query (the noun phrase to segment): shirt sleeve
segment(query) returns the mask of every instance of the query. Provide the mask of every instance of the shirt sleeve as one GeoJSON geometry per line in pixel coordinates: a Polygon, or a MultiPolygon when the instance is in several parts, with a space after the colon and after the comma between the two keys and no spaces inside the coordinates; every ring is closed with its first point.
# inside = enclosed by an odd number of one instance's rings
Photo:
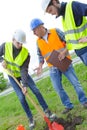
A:
{"type": "Polygon", "coordinates": [[[72,4],[72,8],[73,12],[76,25],[76,26],[80,26],[81,25],[83,20],[83,16],[87,16],[87,4],[78,2],[77,1],[73,1],[72,4]]]}
{"type": "Polygon", "coordinates": [[[3,60],[4,53],[5,47],[5,43],[3,43],[0,47],[0,62],[4,61],[3,60]]]}
{"type": "Polygon", "coordinates": [[[56,31],[58,35],[61,40],[61,41],[66,42],[65,37],[65,36],[64,32],[57,28],[56,27],[56,31]]]}
{"type": "Polygon", "coordinates": [[[23,85],[23,86],[27,87],[28,86],[27,82],[28,74],[28,69],[30,60],[30,56],[29,54],[26,60],[20,68],[21,78],[23,85]]]}
{"type": "Polygon", "coordinates": [[[78,11],[78,15],[83,16],[87,16],[87,4],[78,2],[77,1],[73,1],[72,6],[76,11],[77,13],[78,11]]]}
{"type": "Polygon", "coordinates": [[[39,63],[44,63],[44,57],[43,57],[39,48],[37,44],[36,43],[37,47],[36,45],[37,49],[37,52],[39,63]]]}

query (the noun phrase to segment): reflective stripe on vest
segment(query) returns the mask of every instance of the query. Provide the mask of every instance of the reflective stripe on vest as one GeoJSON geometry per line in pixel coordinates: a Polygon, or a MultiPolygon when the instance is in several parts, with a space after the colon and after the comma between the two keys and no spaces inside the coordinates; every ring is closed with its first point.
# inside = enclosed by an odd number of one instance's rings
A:
{"type": "MultiPolygon", "coordinates": [[[[47,60],[51,54],[53,50],[57,50],[59,52],[65,49],[66,48],[65,43],[61,41],[55,29],[51,29],[49,34],[48,35],[48,42],[47,42],[44,40],[40,38],[37,40],[38,46],[40,50],[42,55],[46,60],[47,62],[47,60]]],[[[49,68],[51,65],[52,67],[52,65],[48,63],[49,68]]],[[[69,53],[67,57],[70,58],[69,53]]]]}
{"type": "Polygon", "coordinates": [[[22,49],[19,54],[14,60],[13,57],[13,50],[12,43],[6,43],[5,46],[5,52],[4,59],[6,60],[7,64],[7,68],[12,72],[15,77],[20,77],[20,66],[22,66],[22,65],[27,58],[28,56],[28,50],[26,48],[22,47],[22,49]]]}
{"type": "Polygon", "coordinates": [[[71,2],[67,3],[65,12],[65,16],[66,17],[62,18],[63,26],[65,32],[65,36],[67,44],[67,48],[70,50],[76,49],[80,49],[87,46],[87,42],[85,43],[78,43],[78,40],[81,38],[86,36],[87,34],[87,20],[84,16],[83,19],[82,24],[78,27],[76,27],[73,14],[72,9],[72,0],[71,2]]]}

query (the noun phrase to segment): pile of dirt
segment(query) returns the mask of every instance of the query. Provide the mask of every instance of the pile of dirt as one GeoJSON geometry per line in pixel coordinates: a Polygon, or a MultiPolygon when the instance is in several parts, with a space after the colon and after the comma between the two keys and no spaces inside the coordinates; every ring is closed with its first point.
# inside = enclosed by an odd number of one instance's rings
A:
{"type": "MultiPolygon", "coordinates": [[[[53,120],[59,124],[61,124],[64,128],[64,130],[76,130],[76,125],[78,125],[82,124],[83,120],[84,120],[83,117],[79,116],[73,116],[70,114],[68,114],[66,118],[67,119],[59,118],[55,118],[55,120],[53,120]]],[[[44,127],[44,130],[49,130],[48,126],[47,125],[45,129],[44,127]]]]}

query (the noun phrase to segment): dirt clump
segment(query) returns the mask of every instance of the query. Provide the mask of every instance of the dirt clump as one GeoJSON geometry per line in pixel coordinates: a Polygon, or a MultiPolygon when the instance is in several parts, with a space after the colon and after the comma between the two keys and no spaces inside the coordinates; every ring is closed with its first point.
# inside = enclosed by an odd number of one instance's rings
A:
{"type": "MultiPolygon", "coordinates": [[[[78,125],[82,124],[83,120],[84,120],[83,117],[79,116],[73,116],[70,114],[68,114],[66,118],[67,119],[59,118],[55,118],[55,120],[53,120],[59,124],[61,124],[64,128],[64,130],[76,130],[76,125],[78,125]]],[[[49,127],[47,125],[44,130],[49,130],[49,127]]]]}

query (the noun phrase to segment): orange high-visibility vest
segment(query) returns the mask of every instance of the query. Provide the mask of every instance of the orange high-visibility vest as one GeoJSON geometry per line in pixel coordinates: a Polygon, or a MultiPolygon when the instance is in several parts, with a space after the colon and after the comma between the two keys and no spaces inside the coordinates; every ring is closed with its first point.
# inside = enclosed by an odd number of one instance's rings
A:
{"type": "MultiPolygon", "coordinates": [[[[64,50],[66,47],[65,43],[62,41],[60,39],[56,31],[56,29],[50,29],[50,33],[48,35],[48,41],[47,43],[44,39],[38,38],[37,43],[42,55],[45,59],[47,62],[47,60],[51,54],[53,50],[55,50],[59,52],[64,50]]],[[[49,63],[47,63],[49,67],[53,66],[49,63]]],[[[68,53],[67,57],[70,58],[70,56],[68,53]]]]}

